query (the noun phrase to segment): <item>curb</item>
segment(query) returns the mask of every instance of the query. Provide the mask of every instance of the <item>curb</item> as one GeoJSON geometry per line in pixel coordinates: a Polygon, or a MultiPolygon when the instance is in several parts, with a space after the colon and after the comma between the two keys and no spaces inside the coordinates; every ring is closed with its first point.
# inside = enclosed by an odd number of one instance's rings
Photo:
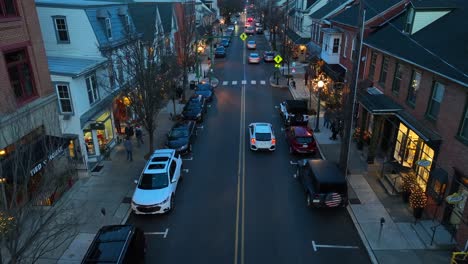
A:
{"type": "Polygon", "coordinates": [[[349,214],[360,237],[362,242],[364,245],[369,256],[370,260],[373,264],[379,264],[379,263],[370,245],[370,244],[362,230],[361,226],[360,225],[355,217],[354,213],[351,207],[351,205],[348,205],[347,208],[348,214],[349,214]]]}
{"type": "Polygon", "coordinates": [[[273,76],[270,76],[269,80],[270,84],[270,86],[280,88],[288,88],[288,86],[286,85],[280,85],[282,84],[277,85],[275,80],[274,80],[273,76]]]}

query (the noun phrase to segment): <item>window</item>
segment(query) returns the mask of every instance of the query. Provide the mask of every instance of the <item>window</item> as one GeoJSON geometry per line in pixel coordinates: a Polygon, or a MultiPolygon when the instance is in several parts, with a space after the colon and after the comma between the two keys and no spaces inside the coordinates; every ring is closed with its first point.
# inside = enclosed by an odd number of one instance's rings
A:
{"type": "Polygon", "coordinates": [[[10,82],[12,87],[14,91],[15,98],[19,101],[24,101],[36,96],[36,91],[35,91],[33,78],[30,64],[26,49],[23,49],[12,52],[4,54],[6,65],[8,70],[10,82]]]}
{"type": "Polygon", "coordinates": [[[417,71],[413,70],[411,82],[410,83],[408,92],[407,101],[409,104],[414,106],[416,101],[417,93],[419,89],[421,80],[421,73],[417,71]]]}
{"type": "Polygon", "coordinates": [[[105,18],[105,22],[106,34],[108,38],[108,39],[112,39],[112,31],[110,18],[105,18]]]}
{"type": "Polygon", "coordinates": [[[434,82],[434,84],[431,99],[429,103],[429,107],[427,113],[428,116],[432,119],[436,120],[440,110],[440,106],[443,99],[445,89],[444,85],[438,82],[434,82]]]}
{"type": "Polygon", "coordinates": [[[459,136],[465,140],[468,141],[468,99],[467,102],[465,106],[465,109],[463,117],[461,123],[461,127],[459,132],[459,136]]]}
{"type": "Polygon", "coordinates": [[[407,33],[411,33],[412,27],[414,16],[414,10],[413,8],[409,8],[407,12],[407,15],[405,27],[404,31],[407,33]]]}
{"type": "Polygon", "coordinates": [[[333,46],[332,53],[336,54],[337,52],[338,54],[339,49],[340,39],[338,38],[334,38],[333,41],[333,46]]]}
{"type": "Polygon", "coordinates": [[[355,60],[356,58],[354,57],[358,56],[356,54],[356,45],[357,39],[355,36],[352,41],[352,49],[351,56],[351,60],[355,60]]]}
{"type": "Polygon", "coordinates": [[[57,16],[53,17],[55,28],[57,40],[58,43],[70,43],[66,19],[64,16],[57,16]]]}
{"type": "Polygon", "coordinates": [[[381,67],[381,70],[379,79],[379,83],[383,85],[385,84],[387,76],[388,69],[388,65],[389,61],[388,57],[385,57],[384,55],[381,67]]]}
{"type": "Polygon", "coordinates": [[[392,86],[392,92],[396,94],[400,93],[399,92],[400,87],[401,83],[402,75],[402,68],[401,64],[397,63],[396,66],[393,83],[392,86]]]}
{"type": "Polygon", "coordinates": [[[63,114],[67,113],[71,113],[73,112],[72,108],[71,93],[70,95],[69,85],[65,83],[58,83],[60,84],[56,84],[56,89],[58,97],[59,102],[60,112],[63,114]]]}
{"type": "Polygon", "coordinates": [[[16,7],[16,1],[14,0],[0,0],[0,17],[13,17],[18,16],[17,10],[16,7]]]}
{"type": "Polygon", "coordinates": [[[130,18],[130,17],[127,13],[124,17],[124,24],[126,32],[130,32],[131,27],[130,18]]]}
{"type": "Polygon", "coordinates": [[[175,174],[177,166],[176,162],[173,160],[171,163],[169,173],[170,179],[172,182],[174,175],[175,177],[175,174]]]}
{"type": "Polygon", "coordinates": [[[373,52],[372,53],[370,63],[368,75],[369,80],[373,81],[374,79],[375,68],[377,59],[377,53],[373,52]]]}
{"type": "Polygon", "coordinates": [[[93,104],[95,101],[99,99],[99,94],[97,85],[96,80],[96,76],[97,75],[93,74],[87,77],[86,78],[86,85],[87,89],[88,97],[90,104],[93,104]]]}
{"type": "Polygon", "coordinates": [[[343,52],[343,56],[344,58],[348,57],[346,55],[348,47],[348,38],[346,34],[345,36],[344,47],[343,52]]]}

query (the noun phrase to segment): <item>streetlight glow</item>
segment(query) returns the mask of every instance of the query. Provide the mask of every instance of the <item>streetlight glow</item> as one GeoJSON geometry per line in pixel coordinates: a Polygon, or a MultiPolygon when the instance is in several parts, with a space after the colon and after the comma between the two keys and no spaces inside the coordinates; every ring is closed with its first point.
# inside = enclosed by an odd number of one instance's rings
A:
{"type": "Polygon", "coordinates": [[[317,85],[319,88],[323,88],[324,84],[325,83],[321,80],[319,80],[317,84],[317,85]]]}

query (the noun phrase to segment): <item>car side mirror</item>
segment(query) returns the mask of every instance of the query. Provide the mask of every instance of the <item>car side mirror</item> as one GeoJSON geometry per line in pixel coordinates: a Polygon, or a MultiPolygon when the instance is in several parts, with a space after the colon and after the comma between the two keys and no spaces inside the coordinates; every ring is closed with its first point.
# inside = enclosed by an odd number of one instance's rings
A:
{"type": "Polygon", "coordinates": [[[134,183],[137,184],[138,184],[138,180],[134,180],[134,183]]]}

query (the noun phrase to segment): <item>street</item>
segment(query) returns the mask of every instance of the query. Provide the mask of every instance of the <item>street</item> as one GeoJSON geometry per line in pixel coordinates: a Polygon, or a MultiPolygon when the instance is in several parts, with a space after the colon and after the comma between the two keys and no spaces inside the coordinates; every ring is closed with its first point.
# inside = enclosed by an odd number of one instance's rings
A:
{"type": "MultiPolygon", "coordinates": [[[[174,211],[166,215],[131,215],[127,222],[143,229],[147,235],[148,247],[145,263],[342,263],[370,263],[367,253],[345,208],[311,209],[306,207],[306,201],[298,182],[293,177],[295,169],[291,162],[301,157],[289,155],[277,106],[291,95],[287,89],[273,88],[269,85],[269,78],[274,72],[274,63],[247,64],[247,57],[250,51],[245,48],[245,43],[238,37],[244,30],[243,25],[237,24],[226,58],[216,58],[214,74],[220,81],[216,94],[204,122],[198,125],[198,135],[195,141],[192,154],[184,158],[185,179],[178,187],[174,211]],[[273,152],[254,152],[249,150],[247,126],[253,122],[268,122],[272,124],[277,138],[277,149],[273,152]]],[[[269,48],[264,36],[255,34],[248,38],[257,41],[257,51],[260,55],[269,48]]]]}

